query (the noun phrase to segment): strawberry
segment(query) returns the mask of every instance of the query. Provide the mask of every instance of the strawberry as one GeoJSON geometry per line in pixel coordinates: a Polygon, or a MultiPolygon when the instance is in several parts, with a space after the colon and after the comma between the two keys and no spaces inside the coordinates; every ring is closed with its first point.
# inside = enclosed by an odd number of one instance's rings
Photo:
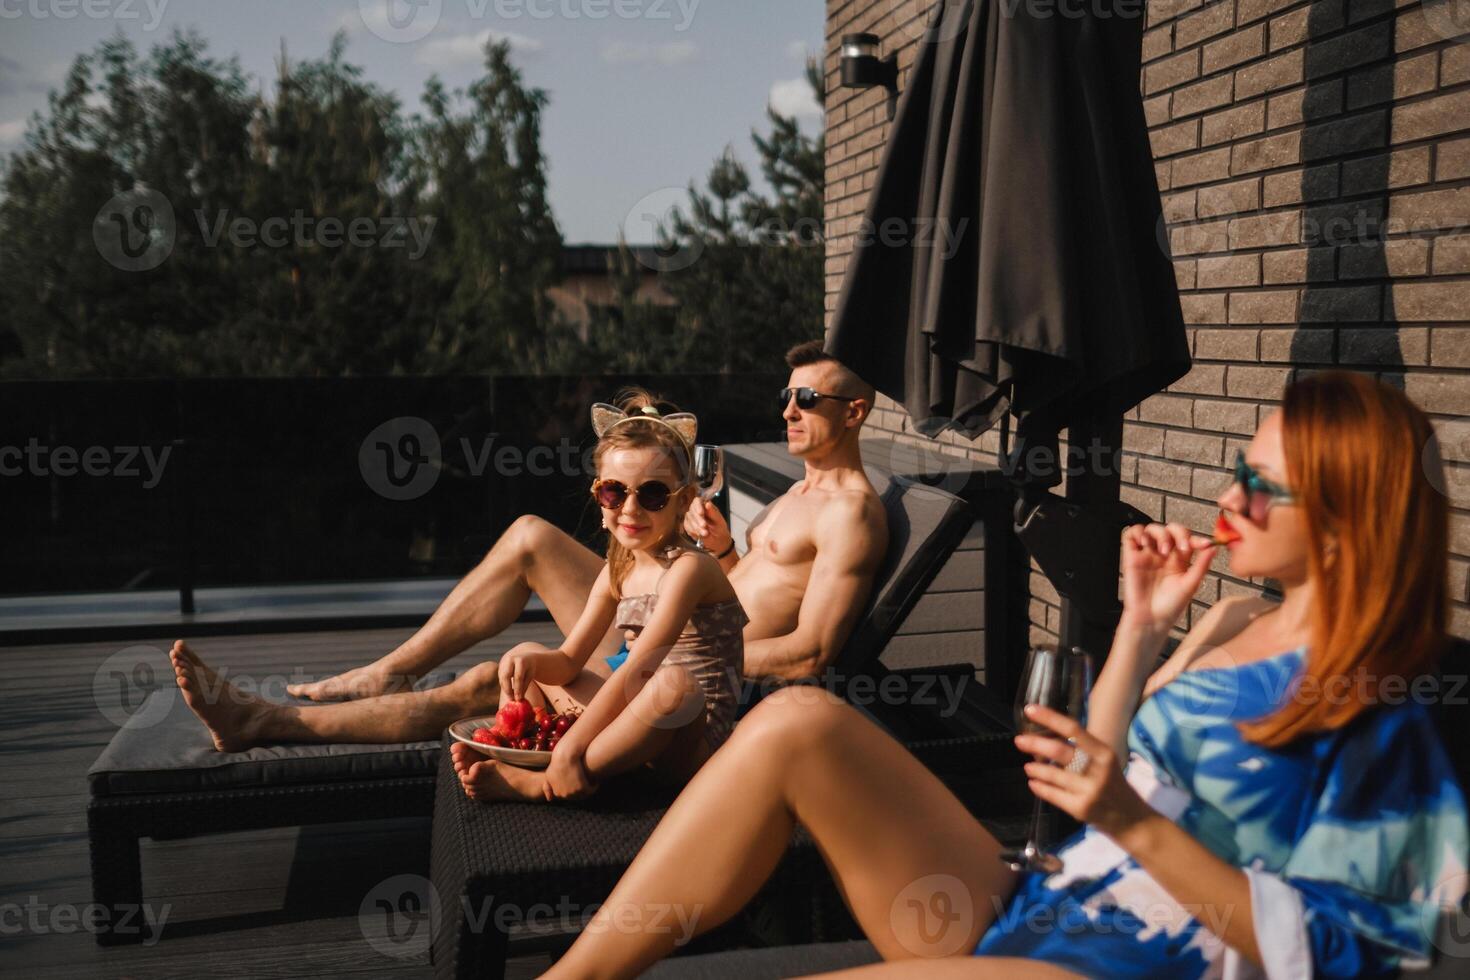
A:
{"type": "Polygon", "coordinates": [[[1242,536],[1228,521],[1223,513],[1218,516],[1215,528],[1215,543],[1226,544],[1240,540],[1242,536]]]}
{"type": "Polygon", "coordinates": [[[475,730],[472,735],[473,742],[484,744],[493,744],[493,741],[499,736],[489,728],[482,727],[475,730]]]}

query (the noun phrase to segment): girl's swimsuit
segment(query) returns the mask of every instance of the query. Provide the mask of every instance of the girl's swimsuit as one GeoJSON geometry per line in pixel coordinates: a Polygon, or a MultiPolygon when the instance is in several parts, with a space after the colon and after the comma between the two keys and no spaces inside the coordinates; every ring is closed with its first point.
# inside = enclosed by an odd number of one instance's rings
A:
{"type": "MultiPolygon", "coordinates": [[[[738,599],[731,599],[724,602],[695,608],[683,630],[659,666],[659,670],[681,667],[693,676],[703,691],[706,706],[704,737],[711,750],[718,748],[729,735],[735,721],[738,685],[743,667],[743,628],[749,621],[738,599]]],[[[661,576],[652,593],[622,598],[618,603],[615,624],[619,630],[641,631],[651,617],[656,606],[661,576]]],[[[605,659],[616,671],[628,657],[627,643],[619,653],[605,659]]],[[[675,559],[682,552],[680,548],[670,554],[675,559]]]]}
{"type": "Polygon", "coordinates": [[[1341,729],[1303,737],[1281,749],[1264,748],[1244,739],[1236,724],[1265,716],[1297,691],[1306,651],[1297,649],[1236,668],[1186,670],[1143,702],[1129,729],[1128,781],[1148,802],[1223,860],[1244,870],[1250,882],[1250,909],[1184,908],[1110,838],[1088,827],[1056,850],[1066,866],[1057,874],[1027,873],[976,949],[976,954],[1026,957],[1049,961],[1088,976],[1249,977],[1262,974],[1218,938],[1230,913],[1250,914],[1267,977],[1360,977],[1423,965],[1431,959],[1440,909],[1462,901],[1466,893],[1467,831],[1465,801],[1430,715],[1419,701],[1376,707],[1341,729]]]}

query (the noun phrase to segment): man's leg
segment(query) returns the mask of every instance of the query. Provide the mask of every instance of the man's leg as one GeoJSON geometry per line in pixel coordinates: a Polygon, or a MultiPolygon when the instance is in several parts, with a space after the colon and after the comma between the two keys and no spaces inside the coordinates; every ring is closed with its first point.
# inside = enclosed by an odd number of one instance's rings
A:
{"type": "Polygon", "coordinates": [[[410,691],[334,704],[303,706],[273,704],[229,683],[180,641],[175,644],[170,656],[182,696],[209,731],[217,749],[223,752],[241,751],[254,745],[287,742],[330,743],[387,743],[436,739],[450,722],[481,712],[493,712],[498,698],[497,663],[480,663],[445,686],[421,692],[410,691]]]}
{"type": "Polygon", "coordinates": [[[289,686],[292,695],[323,701],[372,697],[409,689],[416,679],[483,639],[495,636],[517,620],[533,592],[540,596],[564,636],[569,632],[583,610],[592,586],[603,565],[603,559],[564,532],[540,518],[528,516],[516,520],[476,568],[460,581],[423,627],[399,647],[373,663],[314,683],[289,686]]]}

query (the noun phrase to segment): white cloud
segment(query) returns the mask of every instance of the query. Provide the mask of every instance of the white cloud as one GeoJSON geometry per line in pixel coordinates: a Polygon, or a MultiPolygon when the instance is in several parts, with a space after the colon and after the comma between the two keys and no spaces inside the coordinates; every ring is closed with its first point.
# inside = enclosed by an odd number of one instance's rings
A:
{"type": "Polygon", "coordinates": [[[789,59],[803,64],[807,61],[809,54],[809,48],[806,41],[790,41],[785,48],[785,54],[789,59]]]}
{"type": "Polygon", "coordinates": [[[26,125],[25,120],[13,120],[0,123],[0,144],[6,144],[18,142],[24,134],[26,125]]]}
{"type": "Polygon", "coordinates": [[[808,80],[805,77],[778,81],[772,84],[769,100],[770,107],[781,115],[801,119],[821,120],[825,111],[818,102],[808,80]]]}
{"type": "Polygon", "coordinates": [[[699,46],[694,41],[678,41],[655,45],[651,44],[620,41],[604,42],[601,51],[602,60],[609,65],[657,64],[670,67],[692,63],[698,58],[699,46]]]}
{"type": "Polygon", "coordinates": [[[518,34],[487,29],[475,34],[464,34],[424,41],[418,47],[415,60],[422,64],[443,67],[479,63],[482,59],[485,46],[489,42],[509,42],[513,50],[522,53],[540,52],[544,47],[543,42],[518,34]]]}

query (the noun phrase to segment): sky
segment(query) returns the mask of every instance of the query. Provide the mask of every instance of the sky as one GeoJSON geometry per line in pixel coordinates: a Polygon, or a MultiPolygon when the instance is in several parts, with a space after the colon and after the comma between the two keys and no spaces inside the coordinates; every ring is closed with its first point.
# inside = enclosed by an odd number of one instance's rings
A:
{"type": "Polygon", "coordinates": [[[19,147],[30,114],[42,107],[75,58],[118,31],[144,51],[177,29],[196,29],[216,56],[238,55],[244,69],[268,92],[283,39],[290,57],[320,57],[338,29],[348,33],[347,59],[363,67],[367,78],[398,96],[406,111],[418,111],[425,80],[436,73],[452,90],[478,77],[485,38],[508,39],[527,83],[545,89],[551,100],[543,121],[552,208],[567,243],[610,243],[624,230],[633,242],[652,241],[651,224],[638,216],[663,211],[693,178],[701,183],[715,159],[730,146],[759,182],[758,158],[750,139],[752,128],[764,131],[767,104],[797,116],[810,133],[820,130],[821,112],[804,81],[805,58],[823,51],[824,0],[0,0],[0,155],[19,147]]]}

